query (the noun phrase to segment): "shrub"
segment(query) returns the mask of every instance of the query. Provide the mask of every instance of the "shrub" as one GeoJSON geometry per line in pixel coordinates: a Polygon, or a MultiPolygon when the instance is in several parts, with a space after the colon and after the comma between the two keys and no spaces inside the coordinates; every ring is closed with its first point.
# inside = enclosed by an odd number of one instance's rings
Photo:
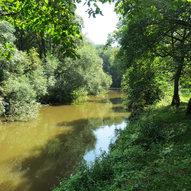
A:
{"type": "Polygon", "coordinates": [[[2,115],[5,111],[5,103],[3,97],[0,97],[0,115],[2,115]]]}
{"type": "Polygon", "coordinates": [[[112,82],[111,77],[103,72],[102,63],[102,59],[100,59],[95,50],[88,46],[86,46],[80,49],[79,48],[79,52],[80,58],[75,60],[70,58],[66,58],[63,62],[58,61],[57,59],[52,56],[48,57],[47,63],[44,63],[45,72],[48,78],[48,82],[50,78],[52,83],[53,81],[53,85],[49,86],[48,85],[49,99],[50,102],[62,102],[71,101],[72,99],[76,99],[80,96],[86,96],[87,94],[91,94],[96,95],[105,90],[108,90],[112,82]],[[53,67],[50,66],[51,60],[53,61],[53,67]],[[83,89],[84,93],[81,93],[83,89]],[[52,76],[54,72],[54,77],[52,76]]]}
{"type": "Polygon", "coordinates": [[[27,70],[27,76],[30,80],[30,83],[33,88],[34,89],[36,93],[36,97],[37,101],[42,102],[44,101],[44,98],[47,93],[47,78],[44,72],[44,68],[43,68],[41,60],[39,59],[37,51],[35,49],[31,49],[29,52],[28,56],[30,63],[27,70]]]}
{"type": "Polygon", "coordinates": [[[156,58],[153,62],[153,60],[146,60],[140,61],[136,63],[126,70],[126,72],[123,76],[122,84],[123,90],[128,96],[126,99],[127,107],[132,110],[132,116],[134,116],[138,114],[143,108],[145,106],[151,105],[156,102],[163,98],[165,94],[165,90],[167,93],[167,88],[169,84],[166,72],[161,72],[163,67],[162,64],[160,66],[160,59],[156,58]]]}
{"type": "Polygon", "coordinates": [[[7,105],[6,104],[5,110],[6,114],[11,121],[18,120],[27,120],[36,117],[38,109],[39,109],[40,105],[36,101],[36,94],[31,85],[28,78],[24,76],[20,77],[10,76],[7,80],[3,82],[3,86],[1,87],[1,91],[5,101],[7,105]]]}
{"type": "Polygon", "coordinates": [[[9,22],[5,21],[0,21],[0,58],[7,59],[9,59],[12,55],[12,54],[14,51],[13,46],[13,42],[15,39],[14,34],[13,36],[14,28],[9,22]]]}

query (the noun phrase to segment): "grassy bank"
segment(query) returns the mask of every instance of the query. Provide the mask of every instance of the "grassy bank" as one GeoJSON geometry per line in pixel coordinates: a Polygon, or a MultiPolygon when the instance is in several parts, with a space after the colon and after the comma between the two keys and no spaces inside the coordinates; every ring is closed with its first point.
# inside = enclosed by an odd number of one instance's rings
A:
{"type": "Polygon", "coordinates": [[[101,190],[99,191],[120,190],[132,190],[136,191],[155,190],[182,191],[191,190],[191,117],[186,117],[186,102],[181,103],[180,108],[176,109],[175,107],[169,106],[171,101],[167,99],[145,109],[136,121],[130,122],[126,128],[117,132],[118,136],[117,141],[113,144],[110,145],[110,153],[108,154],[103,153],[101,157],[97,158],[92,166],[87,166],[86,164],[82,164],[79,168],[78,173],[69,179],[62,182],[59,189],[57,187],[54,191],[66,190],[71,191],[75,190],[82,191],[101,190]]]}

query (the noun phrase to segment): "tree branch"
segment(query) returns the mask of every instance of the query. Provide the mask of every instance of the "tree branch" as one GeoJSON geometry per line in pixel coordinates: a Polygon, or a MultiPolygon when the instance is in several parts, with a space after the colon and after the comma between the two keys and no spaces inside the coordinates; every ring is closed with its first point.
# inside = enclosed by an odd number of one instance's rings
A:
{"type": "Polygon", "coordinates": [[[177,20],[165,18],[167,20],[170,22],[176,23],[176,24],[184,26],[191,27],[191,24],[185,21],[179,20],[177,20]]]}
{"type": "Polygon", "coordinates": [[[6,16],[13,16],[18,14],[19,12],[15,13],[10,13],[0,14],[0,18],[6,16]]]}
{"type": "Polygon", "coordinates": [[[172,38],[178,40],[176,41],[180,41],[182,40],[178,38],[173,36],[173,37],[171,35],[165,34],[169,37],[172,37],[172,38]]]}

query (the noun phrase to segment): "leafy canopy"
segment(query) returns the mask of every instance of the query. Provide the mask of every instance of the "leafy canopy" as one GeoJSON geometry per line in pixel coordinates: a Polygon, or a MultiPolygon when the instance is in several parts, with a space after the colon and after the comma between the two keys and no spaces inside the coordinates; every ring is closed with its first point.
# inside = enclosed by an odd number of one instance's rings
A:
{"type": "Polygon", "coordinates": [[[64,56],[68,56],[75,57],[75,43],[73,37],[77,36],[79,38],[81,37],[80,32],[80,24],[76,21],[75,16],[75,12],[76,6],[74,1],[70,0],[64,1],[66,0],[44,0],[40,1],[36,0],[2,0],[0,11],[0,20],[6,20],[18,27],[25,29],[27,28],[36,32],[36,34],[42,37],[47,36],[52,36],[55,43],[58,44],[62,44],[60,49],[64,54],[64,56]]]}
{"type": "MultiPolygon", "coordinates": [[[[81,3],[81,0],[40,0],[42,1],[36,0],[2,0],[0,7],[0,20],[6,20],[18,27],[24,29],[28,29],[34,31],[38,35],[42,37],[50,36],[53,37],[53,41],[58,45],[61,45],[60,50],[63,54],[64,57],[76,57],[76,50],[75,52],[76,47],[74,37],[81,38],[80,30],[82,25],[77,21],[75,13],[76,7],[76,3],[81,3]]],[[[94,18],[96,14],[102,14],[101,10],[97,5],[95,0],[89,0],[84,3],[90,8],[87,10],[90,16],[93,15],[94,18]]],[[[108,0],[101,0],[102,4],[108,1],[108,0]]],[[[109,0],[111,2],[114,0],[109,0]]]]}

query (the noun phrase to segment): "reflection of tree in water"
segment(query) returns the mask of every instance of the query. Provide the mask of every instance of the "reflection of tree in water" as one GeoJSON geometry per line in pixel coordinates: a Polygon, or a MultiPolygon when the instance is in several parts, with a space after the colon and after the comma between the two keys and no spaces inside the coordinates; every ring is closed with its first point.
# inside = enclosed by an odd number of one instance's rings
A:
{"type": "MultiPolygon", "coordinates": [[[[18,163],[13,170],[12,168],[13,173],[17,171],[22,173],[23,182],[13,190],[16,191],[20,191],[25,189],[27,191],[45,191],[52,190],[53,187],[58,186],[59,182],[59,177],[69,177],[70,175],[75,173],[74,166],[76,166],[83,160],[82,157],[88,152],[94,149],[97,140],[93,132],[95,130],[106,125],[120,124],[124,119],[122,118],[104,118],[100,119],[93,118],[87,119],[78,120],[70,122],[64,122],[57,124],[57,128],[63,128],[69,126],[73,126],[73,131],[69,131],[68,133],[59,135],[45,144],[41,149],[41,153],[36,156],[28,157],[21,161],[13,161],[18,163]]],[[[10,187],[11,183],[9,183],[9,190],[11,190],[10,187]]]]}
{"type": "Polygon", "coordinates": [[[81,121],[84,121],[85,123],[84,130],[88,130],[87,129],[92,131],[93,134],[93,131],[91,130],[95,130],[105,126],[117,125],[123,122],[125,117],[110,117],[104,118],[104,117],[102,118],[91,118],[82,120],[78,120],[70,122],[63,122],[56,125],[61,126],[72,126],[76,128],[79,128],[79,125],[81,121]]]}
{"type": "Polygon", "coordinates": [[[120,106],[114,106],[116,107],[112,107],[112,112],[119,113],[124,113],[124,107],[120,106]]]}
{"type": "Polygon", "coordinates": [[[95,148],[96,141],[96,137],[91,129],[88,125],[88,120],[78,120],[65,125],[73,125],[73,131],[69,132],[70,133],[58,135],[55,139],[51,140],[44,145],[41,149],[41,153],[36,156],[29,157],[17,163],[17,168],[13,169],[14,173],[16,171],[22,172],[22,176],[23,180],[21,184],[16,188],[15,187],[14,191],[19,191],[23,190],[30,191],[34,191],[52,190],[53,186],[58,186],[59,181],[57,178],[55,181],[55,177],[68,177],[75,172],[73,167],[77,165],[81,162],[82,158],[81,156],[85,155],[85,153],[95,148]]]}
{"type": "Polygon", "coordinates": [[[113,113],[124,113],[125,109],[124,111],[124,106],[120,103],[122,103],[122,98],[120,97],[115,97],[117,98],[113,98],[107,99],[108,98],[104,99],[100,99],[95,101],[95,100],[93,101],[99,103],[103,103],[110,104],[111,105],[110,112],[113,113]]]}
{"type": "MultiPolygon", "coordinates": [[[[112,98],[111,101],[107,99],[98,100],[92,104],[93,108],[85,104],[82,106],[76,106],[77,110],[73,111],[74,116],[76,111],[80,110],[81,117],[84,119],[75,120],[71,122],[65,121],[58,123],[55,128],[66,129],[73,129],[73,131],[68,130],[63,133],[54,136],[54,138],[50,140],[45,144],[43,146],[39,146],[32,151],[29,151],[32,153],[30,157],[27,157],[21,161],[15,158],[13,158],[7,161],[7,165],[16,163],[15,164],[11,171],[15,173],[22,174],[22,182],[18,187],[16,184],[9,182],[3,182],[0,186],[0,191],[11,191],[9,190],[20,191],[24,190],[29,191],[45,191],[52,190],[53,187],[58,186],[60,180],[54,177],[69,177],[70,175],[75,173],[74,166],[77,166],[83,159],[82,157],[88,152],[94,149],[97,139],[94,134],[94,130],[102,128],[107,125],[110,126],[119,124],[124,121],[124,117],[108,117],[107,113],[109,108],[115,112],[120,106],[116,105],[119,103],[119,98],[112,98]],[[89,114],[90,118],[87,117],[87,113],[89,114]],[[99,104],[102,102],[107,104],[99,104]],[[41,150],[35,154],[37,150],[41,150]]],[[[41,134],[49,133],[49,130],[44,127],[40,134],[37,131],[36,138],[34,135],[34,142],[39,141],[41,134]]],[[[26,135],[26,137],[22,137],[22,139],[25,139],[26,145],[30,144],[33,139],[27,140],[30,135],[26,135]]],[[[14,136],[15,142],[19,144],[20,137],[14,136]]],[[[53,120],[52,117],[48,117],[48,122],[47,127],[49,127],[48,124],[54,124],[49,119],[53,120]]],[[[56,115],[61,115],[60,109],[56,115]]],[[[26,128],[23,122],[23,129],[26,128]]],[[[33,127],[37,125],[32,123],[33,127]]],[[[23,144],[22,146],[24,149],[25,147],[23,144]]]]}
{"type": "Polygon", "coordinates": [[[99,103],[110,103],[112,107],[110,108],[110,112],[113,113],[124,113],[125,110],[123,105],[120,103],[122,102],[121,98],[110,98],[112,99],[107,100],[109,99],[105,99],[97,101],[99,103]]]}
{"type": "Polygon", "coordinates": [[[96,102],[100,103],[108,103],[117,104],[121,104],[121,98],[112,98],[108,99],[103,99],[96,102]]]}

